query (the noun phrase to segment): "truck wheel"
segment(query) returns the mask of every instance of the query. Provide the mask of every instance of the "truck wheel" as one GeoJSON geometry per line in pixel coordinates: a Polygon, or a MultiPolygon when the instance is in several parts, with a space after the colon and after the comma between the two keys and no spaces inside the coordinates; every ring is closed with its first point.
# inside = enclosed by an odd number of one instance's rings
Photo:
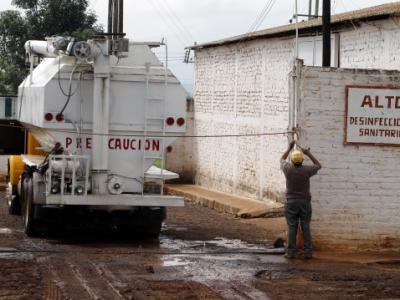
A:
{"type": "Polygon", "coordinates": [[[166,217],[166,209],[162,208],[156,209],[143,208],[136,212],[134,216],[125,216],[129,217],[129,221],[118,225],[118,229],[120,233],[124,234],[128,234],[134,237],[138,238],[153,239],[157,239],[160,235],[162,224],[166,217]]]}
{"type": "Polygon", "coordinates": [[[34,220],[34,217],[35,205],[33,202],[33,182],[31,178],[27,176],[24,180],[23,185],[24,213],[23,211],[24,230],[25,234],[30,237],[34,237],[38,236],[39,232],[37,221],[34,220]]]}
{"type": "Polygon", "coordinates": [[[119,224],[117,227],[120,234],[127,235],[134,238],[152,239],[156,239],[159,237],[161,230],[161,223],[157,224],[152,223],[146,226],[140,226],[140,227],[124,224],[119,224]]]}
{"type": "Polygon", "coordinates": [[[7,184],[6,195],[8,207],[8,211],[10,215],[19,215],[21,214],[21,210],[20,201],[16,186],[11,181],[11,170],[10,159],[8,159],[7,162],[7,173],[6,180],[7,184]]]}
{"type": "Polygon", "coordinates": [[[158,239],[161,231],[162,223],[163,222],[159,222],[157,223],[155,222],[148,227],[143,230],[143,236],[144,238],[153,239],[158,239]]]}
{"type": "Polygon", "coordinates": [[[7,197],[8,211],[10,215],[21,215],[21,210],[20,201],[16,188],[13,186],[12,186],[10,182],[8,182],[7,189],[7,197]]]}

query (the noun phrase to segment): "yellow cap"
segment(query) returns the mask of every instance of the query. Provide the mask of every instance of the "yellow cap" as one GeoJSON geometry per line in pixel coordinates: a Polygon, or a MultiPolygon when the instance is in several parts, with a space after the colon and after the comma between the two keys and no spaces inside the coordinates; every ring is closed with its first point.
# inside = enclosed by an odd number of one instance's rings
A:
{"type": "Polygon", "coordinates": [[[294,150],[291,154],[291,160],[293,164],[302,164],[304,160],[303,152],[302,152],[298,150],[294,150]]]}

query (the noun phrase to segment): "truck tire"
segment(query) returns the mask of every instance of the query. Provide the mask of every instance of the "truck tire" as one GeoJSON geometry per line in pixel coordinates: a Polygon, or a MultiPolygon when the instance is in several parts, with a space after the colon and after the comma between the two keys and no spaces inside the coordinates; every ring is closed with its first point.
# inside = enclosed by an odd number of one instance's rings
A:
{"type": "Polygon", "coordinates": [[[149,218],[149,224],[144,229],[144,237],[152,239],[158,239],[161,232],[162,226],[163,221],[166,219],[166,209],[164,206],[163,208],[155,209],[150,209],[148,210],[149,218]]]}
{"type": "Polygon", "coordinates": [[[35,205],[33,202],[33,182],[31,177],[25,177],[24,179],[22,188],[23,192],[23,201],[24,199],[23,211],[24,231],[27,236],[32,237],[37,237],[40,232],[38,226],[38,222],[34,218],[35,205]]]}
{"type": "Polygon", "coordinates": [[[10,171],[11,173],[10,167],[11,169],[10,163],[10,159],[8,159],[7,162],[7,173],[6,180],[7,184],[6,195],[8,207],[8,211],[10,215],[20,215],[21,213],[21,209],[19,196],[18,194],[16,185],[13,185],[13,184],[10,179],[11,178],[10,171]]]}
{"type": "Polygon", "coordinates": [[[166,209],[162,208],[156,209],[142,208],[132,216],[127,216],[131,221],[121,223],[117,225],[118,231],[122,234],[137,238],[152,239],[157,239],[161,233],[162,223],[165,219],[166,215],[166,209]]]}
{"type": "Polygon", "coordinates": [[[8,182],[7,189],[7,195],[8,213],[11,215],[21,215],[21,208],[19,196],[17,192],[17,189],[13,186],[12,186],[10,182],[8,182]]]}

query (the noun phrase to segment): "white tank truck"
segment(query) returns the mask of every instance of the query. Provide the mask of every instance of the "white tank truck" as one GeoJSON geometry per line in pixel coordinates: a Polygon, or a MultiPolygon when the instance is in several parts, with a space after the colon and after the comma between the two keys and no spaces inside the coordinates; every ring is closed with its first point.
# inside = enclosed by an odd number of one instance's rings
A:
{"type": "Polygon", "coordinates": [[[35,236],[47,228],[52,228],[78,216],[96,215],[99,222],[111,224],[121,230],[143,233],[152,237],[158,236],[167,206],[184,206],[183,198],[163,195],[163,180],[177,178],[177,174],[164,170],[164,153],[171,150],[171,144],[185,133],[186,101],[187,94],[178,80],[154,54],[151,48],[167,46],[163,43],[130,43],[124,36],[122,27],[123,19],[123,0],[110,0],[108,32],[85,42],[66,37],[53,37],[43,41],[28,41],[25,46],[31,65],[31,73],[20,86],[18,115],[21,123],[29,132],[27,155],[9,157],[8,205],[10,214],[23,214],[25,232],[29,236],[35,236]],[[161,168],[153,167],[154,161],[160,161],[161,168]],[[41,61],[34,69],[34,61],[41,61]]]}

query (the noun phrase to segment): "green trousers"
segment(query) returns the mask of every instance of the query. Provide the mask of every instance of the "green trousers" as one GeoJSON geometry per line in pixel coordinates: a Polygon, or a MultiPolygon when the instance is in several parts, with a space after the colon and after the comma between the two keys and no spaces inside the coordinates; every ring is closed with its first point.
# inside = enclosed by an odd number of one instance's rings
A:
{"type": "Polygon", "coordinates": [[[311,201],[307,199],[287,199],[285,206],[285,215],[288,227],[288,241],[287,254],[293,257],[296,253],[296,239],[299,222],[302,229],[304,242],[304,256],[312,256],[312,241],[310,229],[310,224],[312,213],[311,201]]]}

